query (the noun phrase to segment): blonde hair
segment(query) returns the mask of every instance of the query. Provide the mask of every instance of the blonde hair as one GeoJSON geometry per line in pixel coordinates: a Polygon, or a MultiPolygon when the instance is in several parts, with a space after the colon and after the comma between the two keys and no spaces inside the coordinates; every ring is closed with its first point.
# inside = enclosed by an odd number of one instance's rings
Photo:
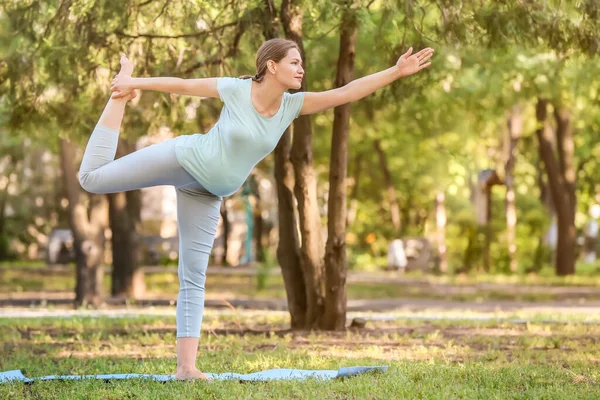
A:
{"type": "Polygon", "coordinates": [[[251,79],[257,82],[261,82],[266,74],[267,68],[267,63],[270,59],[275,62],[279,62],[286,57],[289,50],[294,48],[299,51],[298,45],[294,41],[285,39],[272,39],[263,43],[257,52],[256,59],[256,75],[244,75],[239,77],[242,79],[251,79]]]}

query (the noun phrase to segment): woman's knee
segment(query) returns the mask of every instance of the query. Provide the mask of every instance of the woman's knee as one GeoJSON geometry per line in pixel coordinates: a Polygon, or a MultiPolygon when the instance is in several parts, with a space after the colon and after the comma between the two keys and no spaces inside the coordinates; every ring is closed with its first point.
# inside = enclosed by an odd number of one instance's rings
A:
{"type": "Polygon", "coordinates": [[[181,278],[183,281],[181,286],[190,289],[195,289],[204,291],[205,289],[206,278],[205,269],[195,269],[187,268],[187,269],[181,278]]]}
{"type": "Polygon", "coordinates": [[[206,278],[206,272],[208,264],[208,258],[204,256],[191,256],[188,254],[184,254],[182,259],[180,259],[180,274],[179,278],[184,282],[184,286],[204,290],[206,278]]]}
{"type": "Polygon", "coordinates": [[[78,175],[79,182],[81,187],[86,191],[93,194],[103,194],[107,193],[98,183],[98,181],[92,173],[88,172],[84,172],[80,171],[78,175]]]}

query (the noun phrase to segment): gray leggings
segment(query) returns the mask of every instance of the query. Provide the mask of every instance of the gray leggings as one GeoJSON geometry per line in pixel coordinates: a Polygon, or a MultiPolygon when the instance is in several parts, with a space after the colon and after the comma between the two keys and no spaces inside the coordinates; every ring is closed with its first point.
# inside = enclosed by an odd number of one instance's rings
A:
{"type": "Polygon", "coordinates": [[[175,147],[179,138],[171,139],[139,150],[115,160],[119,132],[99,125],[93,131],[86,148],[79,173],[79,181],[86,191],[100,194],[134,190],[159,185],[172,185],[176,188],[179,241],[179,259],[178,272],[180,287],[176,308],[177,337],[199,337],[204,307],[206,271],[220,215],[221,197],[213,195],[204,188],[186,171],[181,167],[176,158],[175,147]]]}

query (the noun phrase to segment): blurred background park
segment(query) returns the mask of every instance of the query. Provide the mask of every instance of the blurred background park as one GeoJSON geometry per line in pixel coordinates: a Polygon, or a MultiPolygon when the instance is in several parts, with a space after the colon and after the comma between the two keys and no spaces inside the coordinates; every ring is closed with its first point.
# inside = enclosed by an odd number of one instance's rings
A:
{"type": "MultiPolygon", "coordinates": [[[[178,288],[177,275],[178,250],[174,188],[158,187],[108,195],[91,195],[80,189],[77,173],[86,142],[110,94],[109,85],[118,70],[119,53],[125,52],[135,64],[134,76],[169,76],[193,78],[255,74],[254,55],[263,40],[285,36],[300,44],[306,73],[302,91],[324,91],[392,66],[407,49],[435,48],[431,66],[418,74],[401,79],[358,102],[315,115],[299,117],[282,138],[275,152],[259,163],[242,189],[223,201],[219,228],[210,262],[206,291],[207,307],[283,311],[282,320],[264,326],[296,329],[345,330],[351,321],[364,330],[364,312],[386,312],[396,323],[391,329],[412,324],[410,317],[453,318],[470,310],[481,317],[504,316],[592,320],[600,308],[600,272],[598,228],[600,217],[600,100],[600,4],[595,0],[533,0],[477,1],[421,0],[296,1],[292,0],[206,1],[0,0],[0,304],[6,312],[34,307],[117,309],[124,307],[164,307],[173,315],[178,288]]],[[[178,135],[207,132],[219,117],[221,101],[144,91],[127,106],[117,157],[178,135]]],[[[587,349],[588,359],[572,355],[572,367],[558,368],[549,379],[580,379],[582,395],[598,383],[587,371],[600,360],[598,343],[584,342],[598,327],[579,324],[572,345],[587,349]]],[[[525,339],[515,345],[513,356],[527,364],[533,345],[525,339]]],[[[485,353],[483,346],[471,360],[507,363],[499,353],[485,353]]],[[[398,359],[424,360],[399,344],[398,359]]],[[[550,342],[557,358],[569,344],[550,342]]],[[[510,326],[531,339],[532,330],[518,325],[510,326]]],[[[482,327],[471,321],[461,325],[471,333],[482,327]]],[[[518,384],[518,374],[499,386],[518,384]]],[[[470,358],[458,350],[455,361],[470,358]]],[[[498,344],[509,336],[497,333],[498,344]]],[[[425,352],[435,361],[442,355],[425,352]]],[[[367,360],[387,359],[366,354],[367,360]]]]}

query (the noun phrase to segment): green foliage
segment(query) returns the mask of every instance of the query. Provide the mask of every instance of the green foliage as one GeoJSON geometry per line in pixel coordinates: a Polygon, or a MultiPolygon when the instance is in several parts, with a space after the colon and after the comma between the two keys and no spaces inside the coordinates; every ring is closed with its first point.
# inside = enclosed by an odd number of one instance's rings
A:
{"type": "MultiPolygon", "coordinates": [[[[482,238],[474,223],[471,186],[480,169],[491,168],[502,172],[507,111],[517,104],[521,106],[525,129],[518,143],[515,176],[517,195],[517,247],[521,271],[540,271],[550,258],[540,240],[549,226],[549,218],[539,199],[534,103],[541,95],[572,110],[577,167],[578,225],[585,223],[589,207],[597,201],[600,118],[599,104],[600,82],[589,77],[600,76],[598,15],[600,6],[595,0],[528,2],[519,1],[435,2],[428,0],[405,0],[393,2],[362,1],[350,3],[360,22],[355,52],[356,78],[390,67],[410,45],[416,50],[428,45],[437,49],[432,66],[424,72],[399,81],[352,105],[349,152],[349,174],[358,178],[359,186],[353,195],[358,202],[357,216],[350,229],[355,239],[349,246],[351,265],[374,267],[384,260],[388,241],[400,235],[429,236],[434,230],[433,199],[438,192],[446,193],[447,245],[451,270],[481,269],[482,238]],[[387,158],[402,215],[402,232],[393,230],[379,159],[373,148],[373,140],[379,140],[387,158]],[[360,154],[361,167],[352,164],[360,154]]],[[[117,71],[119,51],[128,54],[136,64],[135,75],[193,77],[239,75],[254,72],[254,55],[263,38],[265,2],[222,1],[114,2],[105,0],[45,1],[0,0],[0,131],[17,158],[25,137],[56,153],[58,137],[66,137],[83,145],[109,95],[108,84],[117,71]]],[[[128,109],[122,135],[133,140],[167,126],[176,134],[206,132],[218,118],[220,107],[218,101],[144,92],[128,109]]],[[[311,92],[333,88],[339,43],[338,24],[345,2],[302,1],[308,87],[311,92]]],[[[321,200],[326,196],[333,110],[312,117],[314,160],[319,180],[318,192],[321,200]]],[[[506,271],[507,259],[502,190],[494,188],[492,231],[492,271],[506,271]]],[[[268,157],[256,167],[272,172],[273,159],[268,157]]]]}

